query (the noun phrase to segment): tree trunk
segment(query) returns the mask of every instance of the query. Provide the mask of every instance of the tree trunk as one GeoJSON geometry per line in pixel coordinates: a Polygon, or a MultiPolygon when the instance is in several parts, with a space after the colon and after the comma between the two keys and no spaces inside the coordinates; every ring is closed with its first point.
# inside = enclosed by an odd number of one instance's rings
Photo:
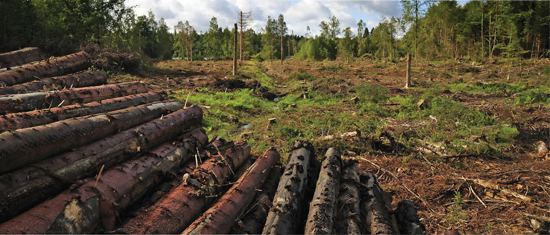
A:
{"type": "Polygon", "coordinates": [[[225,193],[215,205],[208,210],[198,219],[185,229],[182,234],[227,234],[230,230],[237,218],[239,218],[247,207],[253,200],[256,193],[255,189],[260,188],[268,176],[273,166],[277,163],[280,158],[279,154],[276,150],[272,149],[267,151],[260,157],[256,161],[245,173],[230,190],[225,193]]]}
{"type": "Polygon", "coordinates": [[[190,137],[180,141],[165,143],[139,158],[134,160],[130,160],[105,172],[95,186],[96,178],[87,178],[80,186],[76,185],[72,188],[13,219],[0,225],[0,233],[11,233],[15,234],[26,233],[42,234],[47,233],[94,233],[98,225],[102,224],[105,231],[113,231],[118,213],[140,198],[144,194],[157,186],[168,172],[181,166],[192,156],[187,152],[193,152],[195,148],[207,142],[207,138],[203,132],[197,132],[202,135],[199,139],[190,137]]]}
{"type": "Polygon", "coordinates": [[[72,73],[87,69],[91,65],[90,61],[90,57],[85,51],[52,59],[46,59],[37,64],[31,65],[26,67],[8,71],[0,73],[0,85],[8,86],[28,82],[34,80],[38,77],[60,76],[65,74],[72,73]]]}
{"type": "Polygon", "coordinates": [[[9,131],[46,124],[75,117],[107,112],[127,108],[131,106],[135,106],[165,100],[166,96],[165,92],[150,92],[141,94],[126,96],[118,98],[104,100],[83,104],[78,104],[67,106],[56,107],[49,109],[44,109],[19,113],[15,113],[3,115],[0,116],[0,132],[9,131]]]}
{"type": "Polygon", "coordinates": [[[360,215],[361,211],[359,207],[360,198],[358,184],[360,182],[359,175],[358,160],[351,158],[344,158],[342,162],[342,171],[339,194],[337,202],[337,209],[334,230],[334,234],[361,234],[361,222],[360,215]]]}
{"type": "Polygon", "coordinates": [[[407,54],[407,62],[406,79],[406,83],[405,88],[407,88],[411,87],[411,81],[410,77],[411,73],[411,55],[409,54],[407,54]]]}
{"type": "Polygon", "coordinates": [[[243,59],[243,25],[244,27],[243,20],[243,13],[244,12],[240,11],[240,27],[241,25],[240,30],[240,60],[242,63],[243,59]]]}
{"type": "Polygon", "coordinates": [[[183,108],[179,102],[171,102],[169,103],[160,103],[129,108],[99,115],[75,118],[57,122],[52,124],[17,130],[12,132],[5,132],[0,135],[0,168],[0,173],[6,173],[24,166],[34,163],[63,152],[92,142],[154,119],[164,114],[175,111],[183,108]]]}
{"type": "Polygon", "coordinates": [[[410,200],[404,200],[399,202],[397,206],[396,213],[397,224],[399,225],[399,234],[425,234],[425,229],[424,225],[420,223],[420,219],[415,208],[413,204],[410,200]]]}
{"type": "MultiPolygon", "coordinates": [[[[190,59],[192,63],[193,60],[193,41],[191,37],[191,39],[190,48],[190,59]]],[[[191,31],[191,36],[192,37],[194,33],[194,30],[191,31]]]]}
{"type": "Polygon", "coordinates": [[[325,158],[322,163],[321,172],[320,172],[312,202],[310,203],[309,214],[306,222],[304,234],[332,234],[333,230],[333,222],[335,219],[336,203],[338,196],[340,180],[341,166],[341,161],[340,152],[334,148],[330,148],[326,153],[325,158]]]}
{"type": "Polygon", "coordinates": [[[221,185],[225,182],[232,170],[238,168],[250,154],[250,147],[245,141],[240,141],[235,143],[234,147],[224,152],[223,155],[214,156],[206,161],[190,175],[185,182],[172,190],[162,198],[153,206],[130,221],[117,231],[129,234],[149,234],[154,233],[169,234],[180,233],[202,213],[211,202],[212,198],[217,197],[216,185],[221,185]]]}
{"type": "Polygon", "coordinates": [[[236,75],[237,73],[237,32],[238,30],[236,22],[234,25],[234,40],[233,57],[233,75],[236,75]]]}
{"type": "Polygon", "coordinates": [[[20,50],[4,53],[0,54],[0,68],[8,68],[16,66],[24,65],[32,62],[42,60],[47,58],[46,54],[43,51],[36,47],[28,47],[20,50]]]}
{"type": "Polygon", "coordinates": [[[283,64],[284,58],[284,51],[283,46],[284,46],[283,42],[283,38],[284,32],[283,24],[281,24],[281,29],[280,27],[281,33],[280,43],[281,45],[281,65],[283,64]]]}
{"type": "Polygon", "coordinates": [[[361,209],[364,213],[365,229],[364,234],[397,234],[398,229],[394,227],[393,223],[388,211],[386,203],[384,199],[384,192],[379,186],[375,176],[371,172],[360,174],[360,180],[363,186],[361,194],[361,209]]]}
{"type": "Polygon", "coordinates": [[[104,72],[98,71],[93,72],[89,71],[79,73],[70,75],[67,75],[58,77],[46,78],[36,81],[29,82],[12,86],[0,88],[0,95],[24,93],[46,89],[51,90],[56,90],[69,89],[75,87],[84,87],[102,85],[107,83],[107,76],[104,72]]]}
{"type": "Polygon", "coordinates": [[[140,152],[144,152],[178,135],[184,130],[202,122],[202,110],[197,106],[193,106],[184,110],[177,111],[163,117],[103,139],[94,143],[54,157],[5,175],[0,176],[0,222],[10,218],[20,213],[64,189],[76,180],[81,179],[95,173],[104,165],[108,167],[124,160],[140,152]]]}
{"type": "Polygon", "coordinates": [[[268,215],[262,234],[292,234],[301,233],[300,224],[306,190],[308,183],[308,176],[310,164],[314,157],[314,150],[309,142],[296,142],[277,189],[273,202],[273,206],[268,215]]]}

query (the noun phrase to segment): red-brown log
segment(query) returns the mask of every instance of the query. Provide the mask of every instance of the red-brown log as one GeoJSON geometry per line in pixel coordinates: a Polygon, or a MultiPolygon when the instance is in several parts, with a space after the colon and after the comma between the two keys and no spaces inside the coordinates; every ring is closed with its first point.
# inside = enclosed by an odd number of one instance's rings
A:
{"type": "Polygon", "coordinates": [[[68,150],[88,144],[105,137],[159,117],[164,114],[183,108],[179,102],[170,102],[168,103],[159,103],[129,108],[108,113],[91,116],[81,117],[65,120],[45,125],[17,130],[0,134],[0,173],[6,173],[19,168],[47,158],[68,150]]]}
{"type": "Polygon", "coordinates": [[[19,113],[13,113],[0,116],[0,132],[9,131],[46,124],[75,117],[85,116],[88,115],[113,111],[139,105],[146,104],[167,99],[166,92],[150,92],[146,93],[133,95],[81,104],[57,107],[19,113]]]}
{"type": "Polygon", "coordinates": [[[168,234],[180,233],[200,215],[217,195],[216,185],[221,185],[226,181],[230,174],[232,169],[239,167],[250,154],[250,147],[245,141],[236,141],[234,147],[224,152],[223,157],[219,155],[211,158],[199,166],[187,180],[177,187],[172,190],[162,198],[153,206],[126,224],[117,231],[129,234],[149,234],[153,233],[168,234]]]}
{"type": "Polygon", "coordinates": [[[154,147],[175,137],[192,126],[200,124],[202,120],[202,110],[196,105],[183,110],[177,111],[163,117],[108,137],[91,144],[45,160],[4,175],[0,176],[0,222],[11,218],[65,189],[76,180],[91,176],[99,171],[103,164],[107,167],[127,159],[133,155],[141,152],[145,152],[154,147]]]}
{"type": "Polygon", "coordinates": [[[182,234],[227,234],[235,222],[242,214],[247,207],[253,200],[256,193],[255,189],[260,188],[268,176],[273,166],[277,163],[280,158],[279,152],[271,148],[255,161],[239,179],[235,185],[230,189],[209,209],[204,213],[188,227],[184,230],[182,234]]]}
{"type": "Polygon", "coordinates": [[[28,82],[36,79],[42,77],[58,76],[76,72],[87,69],[90,65],[90,56],[84,52],[78,52],[70,55],[43,60],[39,63],[25,67],[0,73],[0,86],[8,86],[28,82]]]}
{"type": "Polygon", "coordinates": [[[15,94],[26,93],[41,90],[59,90],[67,88],[67,89],[81,87],[95,86],[105,84],[107,83],[107,76],[104,72],[100,71],[90,72],[92,71],[84,71],[86,72],[77,73],[63,76],[46,78],[39,80],[0,88],[0,95],[15,94]]]}
{"type": "Polygon", "coordinates": [[[339,194],[337,202],[337,207],[336,218],[334,226],[334,234],[361,234],[361,223],[359,203],[360,201],[358,184],[360,184],[358,162],[355,158],[342,158],[342,172],[340,184],[339,194]]]}
{"type": "Polygon", "coordinates": [[[75,184],[72,188],[11,220],[0,225],[0,233],[4,234],[9,233],[13,234],[30,233],[35,234],[54,233],[59,234],[72,233],[93,233],[98,230],[98,225],[102,225],[104,231],[114,230],[117,214],[134,202],[147,192],[151,190],[164,179],[167,172],[180,167],[192,156],[189,152],[207,142],[207,138],[204,132],[195,130],[194,137],[187,138],[182,141],[173,141],[165,143],[136,159],[130,160],[112,168],[101,175],[96,187],[94,188],[95,178],[88,178],[79,184],[75,184]]]}
{"type": "Polygon", "coordinates": [[[13,51],[5,53],[0,54],[0,68],[8,68],[21,65],[28,64],[28,63],[45,59],[47,56],[43,51],[36,47],[27,47],[20,50],[13,51]]]}

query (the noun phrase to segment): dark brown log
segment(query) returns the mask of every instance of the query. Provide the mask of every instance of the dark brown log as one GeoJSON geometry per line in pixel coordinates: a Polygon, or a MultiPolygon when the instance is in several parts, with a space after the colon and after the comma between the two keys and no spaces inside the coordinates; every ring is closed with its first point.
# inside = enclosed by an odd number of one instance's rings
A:
{"type": "Polygon", "coordinates": [[[182,141],[177,141],[163,144],[137,159],[127,161],[103,173],[97,184],[94,188],[95,178],[89,178],[50,200],[46,201],[23,214],[7,222],[0,225],[0,233],[4,234],[9,233],[13,234],[28,233],[38,234],[51,233],[93,233],[98,225],[102,225],[105,231],[114,230],[117,214],[152,189],[163,180],[166,173],[183,165],[192,155],[188,153],[197,147],[207,142],[207,137],[203,131],[195,131],[195,138],[188,138],[182,141]]]}
{"type": "Polygon", "coordinates": [[[182,234],[226,234],[230,231],[231,227],[242,214],[247,207],[253,200],[256,193],[255,189],[260,188],[268,176],[273,166],[277,163],[280,158],[279,153],[274,149],[270,149],[255,161],[239,179],[236,184],[221,197],[220,200],[204,213],[188,227],[184,230],[182,234]]]}
{"type": "Polygon", "coordinates": [[[307,234],[332,234],[333,230],[333,225],[336,203],[338,197],[341,169],[341,156],[339,151],[334,148],[330,148],[326,153],[325,158],[322,163],[321,169],[312,202],[310,204],[309,213],[306,222],[304,233],[307,234]]]}
{"type": "Polygon", "coordinates": [[[163,117],[103,139],[91,144],[26,167],[16,171],[0,176],[0,222],[13,217],[63,190],[76,180],[91,176],[99,171],[102,165],[110,166],[127,159],[134,154],[147,151],[156,146],[175,137],[192,126],[200,124],[202,120],[202,110],[196,105],[183,110],[177,111],[163,117]]]}
{"type": "Polygon", "coordinates": [[[19,94],[3,96],[0,97],[0,114],[20,112],[31,111],[37,109],[45,109],[60,106],[65,106],[73,104],[85,103],[118,97],[148,92],[145,84],[140,82],[127,82],[129,83],[112,84],[90,87],[74,88],[74,89],[51,92],[41,92],[25,94],[19,94]]]}
{"type": "Polygon", "coordinates": [[[399,227],[399,234],[425,234],[425,229],[424,225],[420,221],[420,219],[415,208],[413,204],[410,200],[403,200],[398,203],[396,211],[397,223],[399,227]]]}
{"type": "Polygon", "coordinates": [[[41,77],[60,76],[66,74],[73,73],[87,69],[90,65],[90,56],[84,52],[80,52],[73,54],[55,58],[42,60],[40,63],[35,64],[25,67],[0,73],[0,86],[10,86],[31,81],[41,77]]]}
{"type": "Polygon", "coordinates": [[[273,200],[273,206],[268,215],[262,234],[293,234],[300,233],[300,225],[302,210],[306,202],[304,201],[308,180],[308,174],[310,163],[314,157],[314,150],[310,143],[306,142],[297,141],[294,146],[277,189],[277,192],[273,200]]]}
{"type": "Polygon", "coordinates": [[[270,209],[272,206],[272,200],[276,191],[281,176],[283,171],[282,167],[278,165],[273,168],[266,182],[262,185],[261,190],[256,196],[253,202],[245,212],[242,217],[238,219],[236,223],[233,227],[231,231],[232,234],[259,234],[261,233],[270,209]]]}
{"type": "Polygon", "coordinates": [[[398,229],[394,227],[391,216],[390,217],[388,208],[384,199],[384,192],[379,186],[376,177],[370,172],[360,174],[360,180],[362,184],[361,199],[360,206],[363,213],[365,227],[364,234],[396,234],[398,229]]]}
{"type": "Polygon", "coordinates": [[[28,47],[20,50],[13,51],[5,53],[0,54],[0,68],[8,68],[21,65],[28,64],[28,63],[45,59],[47,56],[43,51],[36,47],[28,47]]]}
{"type": "Polygon", "coordinates": [[[46,78],[39,80],[15,85],[7,87],[0,88],[0,95],[15,94],[31,92],[41,90],[60,90],[65,88],[69,89],[72,88],[102,85],[107,83],[107,76],[104,72],[98,71],[93,72],[89,71],[79,73],[56,77],[46,78]]]}
{"type": "Polygon", "coordinates": [[[245,141],[238,141],[233,148],[229,149],[223,153],[223,157],[219,155],[209,159],[202,164],[180,185],[172,190],[162,198],[154,205],[126,224],[122,228],[116,231],[130,234],[169,234],[180,233],[200,215],[217,195],[216,185],[221,185],[226,181],[230,174],[232,169],[239,167],[250,154],[250,147],[245,141]]]}
{"type": "Polygon", "coordinates": [[[6,173],[27,165],[47,158],[68,150],[88,144],[105,137],[159,117],[164,114],[183,108],[179,102],[170,102],[168,103],[158,103],[129,108],[99,115],[74,118],[46,125],[22,129],[11,132],[5,132],[0,135],[0,173],[6,173]]]}
{"type": "Polygon", "coordinates": [[[353,158],[343,158],[342,174],[341,176],[339,196],[338,195],[336,217],[334,231],[335,234],[361,234],[361,223],[359,203],[360,201],[358,183],[360,182],[359,175],[358,161],[353,158]]]}
{"type": "Polygon", "coordinates": [[[42,125],[71,118],[112,111],[127,108],[133,106],[151,103],[153,102],[165,100],[166,96],[165,92],[151,92],[147,93],[133,95],[81,104],[77,104],[68,106],[56,107],[49,109],[44,109],[19,113],[15,113],[3,115],[0,116],[0,133],[7,131],[42,125]]]}

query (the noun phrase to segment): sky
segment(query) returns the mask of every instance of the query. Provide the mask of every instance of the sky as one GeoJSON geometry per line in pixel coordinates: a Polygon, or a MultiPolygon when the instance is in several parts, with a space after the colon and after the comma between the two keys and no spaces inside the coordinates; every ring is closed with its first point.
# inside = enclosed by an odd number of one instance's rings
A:
{"type": "Polygon", "coordinates": [[[318,26],[321,21],[328,21],[333,14],[340,22],[340,29],[351,27],[353,31],[357,33],[357,23],[362,19],[370,30],[377,25],[384,17],[401,16],[401,8],[398,0],[358,0],[352,1],[342,0],[224,0],[126,0],[126,6],[135,6],[134,10],[137,15],[146,15],[151,10],[157,20],[163,18],[172,31],[179,21],[188,21],[194,27],[197,32],[206,32],[209,27],[209,22],[213,16],[217,18],[220,27],[232,27],[238,21],[238,11],[251,12],[253,21],[249,27],[258,32],[265,26],[268,16],[277,19],[279,14],[283,14],[290,34],[292,30],[295,35],[304,35],[308,25],[313,35],[318,35],[320,30],[318,26]]]}

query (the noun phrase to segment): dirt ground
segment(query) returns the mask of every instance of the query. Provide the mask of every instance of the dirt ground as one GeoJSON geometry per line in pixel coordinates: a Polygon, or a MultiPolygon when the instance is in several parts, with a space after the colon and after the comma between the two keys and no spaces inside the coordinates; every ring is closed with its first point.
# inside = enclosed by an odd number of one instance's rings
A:
{"type": "MultiPolygon", "coordinates": [[[[374,172],[384,190],[392,194],[394,204],[403,199],[412,200],[422,220],[430,234],[476,234],[480,233],[501,234],[547,233],[550,214],[550,165],[547,159],[537,157],[537,142],[542,141],[548,146],[550,134],[550,115],[548,104],[528,105],[523,106],[510,104],[509,94],[505,92],[496,94],[475,94],[445,91],[443,95],[468,107],[478,108],[486,114],[511,121],[511,125],[517,128],[520,133],[513,139],[514,143],[499,156],[473,154],[445,156],[436,161],[432,154],[349,152],[360,159],[360,169],[374,172]]],[[[373,63],[369,61],[348,65],[344,61],[312,62],[288,60],[282,66],[279,61],[258,63],[269,77],[277,83],[283,83],[293,71],[301,69],[312,75],[346,79],[347,85],[330,88],[341,91],[362,83],[372,83],[386,87],[391,96],[417,95],[423,91],[404,89],[405,63],[373,63]],[[344,68],[337,72],[320,69],[328,64],[344,68]]],[[[241,76],[234,77],[230,75],[231,61],[153,61],[153,67],[132,78],[119,74],[115,80],[138,79],[145,81],[154,90],[165,90],[173,94],[182,89],[190,90],[207,87],[212,90],[229,92],[242,88],[258,88],[258,82],[241,76]]],[[[439,63],[439,65],[423,62],[413,68],[413,84],[418,87],[428,87],[435,82],[462,82],[467,83],[500,81],[511,82],[523,82],[532,85],[548,82],[548,77],[539,74],[550,63],[546,60],[532,61],[520,69],[515,67],[508,68],[505,64],[495,64],[491,61],[481,65],[474,63],[439,63]],[[529,74],[538,76],[529,80],[529,74]]],[[[411,128],[415,124],[402,120],[388,120],[388,131],[395,132],[405,128],[411,128]]],[[[295,92],[284,86],[259,93],[265,97],[295,92]]]]}

